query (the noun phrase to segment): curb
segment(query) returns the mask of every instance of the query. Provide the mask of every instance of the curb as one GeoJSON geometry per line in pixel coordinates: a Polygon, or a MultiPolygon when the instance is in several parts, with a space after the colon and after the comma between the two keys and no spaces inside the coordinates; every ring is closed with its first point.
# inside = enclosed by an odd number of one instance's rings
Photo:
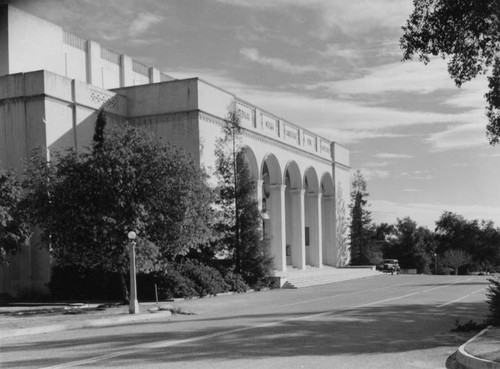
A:
{"type": "Polygon", "coordinates": [[[465,343],[459,347],[458,352],[457,350],[456,360],[461,364],[467,368],[472,369],[500,369],[500,363],[495,362],[488,360],[476,357],[470,354],[465,351],[465,347],[472,342],[488,331],[492,327],[489,326],[465,343]]]}
{"type": "Polygon", "coordinates": [[[2,339],[21,336],[55,332],[77,329],[97,327],[113,326],[122,324],[140,322],[169,317],[173,314],[169,311],[163,311],[154,313],[141,315],[126,315],[115,317],[96,319],[84,320],[84,321],[35,327],[14,329],[2,331],[1,336],[2,339]]]}

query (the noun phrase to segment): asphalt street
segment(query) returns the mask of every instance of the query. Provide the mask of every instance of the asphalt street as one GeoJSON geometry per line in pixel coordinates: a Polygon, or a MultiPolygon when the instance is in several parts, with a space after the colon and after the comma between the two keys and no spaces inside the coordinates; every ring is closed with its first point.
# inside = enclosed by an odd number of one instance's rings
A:
{"type": "Polygon", "coordinates": [[[451,332],[457,318],[463,323],[471,319],[481,322],[488,312],[485,300],[485,291],[488,285],[487,277],[464,276],[382,275],[374,277],[294,290],[276,290],[179,302],[174,305],[197,315],[175,315],[168,321],[137,323],[114,327],[86,329],[15,338],[0,341],[0,367],[5,368],[69,368],[73,367],[134,368],[401,368],[444,368],[446,359],[473,334],[451,332]]]}

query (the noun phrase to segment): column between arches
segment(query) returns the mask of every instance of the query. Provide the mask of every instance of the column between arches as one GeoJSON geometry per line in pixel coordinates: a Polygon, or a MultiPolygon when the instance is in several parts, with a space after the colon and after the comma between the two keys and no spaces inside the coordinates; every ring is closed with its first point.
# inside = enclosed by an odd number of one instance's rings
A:
{"type": "Polygon", "coordinates": [[[270,185],[269,188],[270,194],[267,206],[270,219],[265,222],[270,222],[270,233],[272,236],[270,243],[271,254],[274,260],[274,266],[279,271],[286,271],[286,236],[285,219],[286,221],[285,212],[285,185],[275,184],[277,185],[270,185]]]}
{"type": "Polygon", "coordinates": [[[290,192],[290,209],[287,209],[288,213],[287,215],[292,225],[292,236],[290,242],[292,261],[293,266],[300,269],[305,269],[306,262],[305,245],[305,214],[304,210],[305,208],[304,199],[305,189],[292,189],[290,192]]]}
{"type": "Polygon", "coordinates": [[[326,265],[337,266],[337,253],[336,238],[335,236],[336,232],[335,209],[335,196],[331,195],[322,195],[322,235],[323,261],[326,265]]]}
{"type": "Polygon", "coordinates": [[[305,246],[310,248],[309,253],[309,264],[316,267],[322,267],[323,261],[323,256],[322,245],[323,241],[322,232],[322,193],[310,193],[306,195],[309,197],[310,208],[308,222],[309,232],[309,246],[305,246]]]}

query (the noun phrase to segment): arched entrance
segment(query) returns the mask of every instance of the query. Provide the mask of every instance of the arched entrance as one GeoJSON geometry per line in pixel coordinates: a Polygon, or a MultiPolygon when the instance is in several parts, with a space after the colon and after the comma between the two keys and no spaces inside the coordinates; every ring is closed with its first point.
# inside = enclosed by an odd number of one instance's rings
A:
{"type": "Polygon", "coordinates": [[[266,216],[263,222],[264,237],[268,240],[270,247],[270,251],[274,261],[275,268],[280,271],[286,270],[285,237],[285,220],[284,213],[285,199],[284,186],[282,182],[281,169],[277,158],[271,154],[267,154],[263,161],[261,174],[262,186],[261,184],[262,198],[261,204],[263,212],[265,211],[266,216]]]}
{"type": "Polygon", "coordinates": [[[291,161],[287,165],[284,173],[285,191],[285,206],[286,228],[286,246],[287,264],[301,269],[305,268],[304,229],[304,192],[302,185],[300,170],[296,162],[291,161]]]}
{"type": "MultiPolygon", "coordinates": [[[[256,185],[255,198],[257,202],[262,197],[261,195],[262,183],[259,183],[259,177],[260,179],[259,173],[258,164],[254,153],[250,147],[246,146],[242,146],[238,153],[238,159],[243,159],[243,161],[247,167],[250,175],[255,181],[256,185]]],[[[261,204],[259,204],[259,210],[262,210],[261,204]]]]}

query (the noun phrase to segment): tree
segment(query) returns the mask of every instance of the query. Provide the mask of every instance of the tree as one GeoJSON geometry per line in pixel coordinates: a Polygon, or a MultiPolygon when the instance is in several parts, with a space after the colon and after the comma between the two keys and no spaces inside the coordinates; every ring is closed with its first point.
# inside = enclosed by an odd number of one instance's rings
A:
{"type": "Polygon", "coordinates": [[[212,233],[211,226],[212,214],[210,210],[212,195],[205,183],[205,175],[183,151],[152,136],[149,132],[125,124],[104,131],[101,142],[94,142],[93,149],[83,153],[77,153],[71,150],[55,154],[49,163],[40,150],[32,155],[26,171],[25,187],[27,192],[25,207],[30,210],[32,221],[42,228],[42,243],[49,248],[58,265],[79,266],[124,274],[128,269],[127,232],[134,229],[138,234],[137,245],[137,270],[146,273],[164,268],[174,257],[209,241],[212,233]]]}
{"type": "Polygon", "coordinates": [[[336,266],[343,267],[349,264],[350,260],[350,253],[349,230],[349,224],[346,213],[347,213],[346,204],[344,199],[342,186],[338,182],[336,192],[336,223],[335,227],[336,231],[336,244],[337,248],[336,261],[336,266]]]}
{"type": "Polygon", "coordinates": [[[408,216],[402,219],[398,219],[394,229],[394,237],[389,243],[390,245],[388,251],[390,257],[398,259],[402,268],[406,269],[415,268],[418,273],[430,273],[430,265],[432,261],[432,257],[435,251],[436,245],[432,232],[426,228],[417,226],[417,223],[408,216]]]}
{"type": "Polygon", "coordinates": [[[430,61],[430,56],[452,57],[448,63],[448,72],[459,88],[464,83],[473,79],[479,74],[487,74],[489,91],[485,96],[487,103],[486,114],[489,122],[487,126],[487,135],[491,145],[499,144],[500,136],[500,0],[414,0],[414,9],[403,29],[404,33],[400,40],[400,45],[404,52],[403,60],[409,60],[415,55],[426,64],[430,61]]]}
{"type": "Polygon", "coordinates": [[[270,255],[268,241],[263,237],[262,230],[262,219],[255,196],[256,190],[255,180],[251,176],[243,155],[237,155],[237,179],[236,197],[238,200],[238,221],[236,224],[238,228],[239,244],[239,264],[240,268],[239,272],[247,283],[254,288],[260,288],[268,285],[268,278],[272,275],[273,265],[273,260],[270,255]]]}
{"type": "Polygon", "coordinates": [[[369,194],[367,191],[367,184],[359,169],[354,175],[352,183],[351,200],[350,211],[351,209],[351,264],[356,265],[370,264],[370,251],[369,247],[370,235],[371,213],[367,209],[368,203],[367,198],[369,194]]]}
{"type": "Polygon", "coordinates": [[[443,255],[441,260],[442,264],[454,268],[455,272],[455,275],[458,275],[458,268],[469,263],[471,260],[471,256],[464,251],[459,249],[450,249],[445,251],[443,255]]]}
{"type": "Polygon", "coordinates": [[[272,273],[273,263],[266,240],[262,236],[261,226],[262,221],[255,196],[255,181],[251,175],[243,154],[239,149],[239,145],[241,130],[239,113],[234,104],[229,109],[225,125],[223,129],[223,135],[217,142],[215,151],[216,159],[216,173],[219,181],[218,186],[218,197],[216,203],[219,209],[219,219],[217,223],[217,229],[221,236],[217,246],[218,250],[233,261],[234,272],[241,274],[244,279],[250,286],[260,288],[266,284],[268,278],[272,273]]]}
{"type": "Polygon", "coordinates": [[[0,169],[0,264],[8,264],[7,254],[14,254],[18,252],[22,246],[28,246],[31,233],[25,214],[20,208],[21,196],[21,187],[19,182],[13,172],[0,169]]]}
{"type": "Polygon", "coordinates": [[[500,263],[500,229],[494,227],[493,222],[489,221],[467,220],[462,216],[451,212],[444,212],[436,222],[436,237],[438,244],[438,253],[443,254],[446,250],[453,249],[461,249],[471,256],[471,266],[477,270],[488,271],[500,263]]]}
{"type": "Polygon", "coordinates": [[[104,139],[105,141],[104,134],[105,128],[107,124],[104,111],[100,110],[98,114],[95,126],[92,144],[94,153],[95,152],[101,150],[104,144],[104,139]]]}

